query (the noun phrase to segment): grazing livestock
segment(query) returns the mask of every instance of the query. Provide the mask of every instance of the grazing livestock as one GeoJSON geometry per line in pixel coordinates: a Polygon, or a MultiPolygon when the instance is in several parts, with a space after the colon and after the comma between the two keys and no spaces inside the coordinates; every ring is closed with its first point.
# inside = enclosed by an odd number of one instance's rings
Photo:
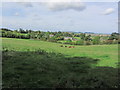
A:
{"type": "Polygon", "coordinates": [[[60,47],[64,47],[62,44],[60,47]]]}
{"type": "Polygon", "coordinates": [[[66,45],[65,47],[67,47],[66,45]]]}
{"type": "Polygon", "coordinates": [[[75,48],[75,46],[72,47],[75,48]]]}
{"type": "Polygon", "coordinates": [[[60,45],[60,47],[64,47],[71,48],[75,48],[75,46],[68,46],[60,45]]]}
{"type": "Polygon", "coordinates": [[[70,46],[67,48],[75,48],[75,46],[70,46]]]}
{"type": "Polygon", "coordinates": [[[72,46],[67,47],[70,48],[72,48],[72,46]]]}

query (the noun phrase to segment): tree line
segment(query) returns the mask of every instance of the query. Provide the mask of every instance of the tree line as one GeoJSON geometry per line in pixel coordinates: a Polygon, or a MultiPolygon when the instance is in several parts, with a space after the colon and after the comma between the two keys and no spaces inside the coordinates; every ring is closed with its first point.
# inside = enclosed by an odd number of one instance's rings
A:
{"type": "Polygon", "coordinates": [[[115,32],[113,33],[109,36],[102,36],[98,35],[92,36],[90,34],[82,33],[78,33],[62,32],[61,31],[55,32],[51,32],[47,31],[49,32],[38,31],[28,30],[24,30],[20,28],[19,30],[12,30],[5,28],[1,28],[0,31],[1,35],[0,33],[0,37],[14,38],[25,39],[34,39],[46,41],[61,43],[65,44],[80,45],[91,45],[106,44],[116,44],[120,42],[119,35],[120,34],[115,32]],[[67,39],[65,41],[65,37],[69,39],[67,39]]]}

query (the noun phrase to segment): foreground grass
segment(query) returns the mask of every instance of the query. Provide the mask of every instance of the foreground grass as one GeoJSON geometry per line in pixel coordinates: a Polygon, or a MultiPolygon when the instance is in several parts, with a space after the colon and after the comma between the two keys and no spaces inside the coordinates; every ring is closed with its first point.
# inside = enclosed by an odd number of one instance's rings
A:
{"type": "Polygon", "coordinates": [[[95,59],[83,57],[65,57],[64,55],[55,53],[48,53],[42,50],[32,51],[23,51],[25,52],[19,51],[10,51],[6,49],[2,51],[3,55],[2,57],[3,59],[3,73],[2,71],[3,77],[3,88],[118,88],[119,84],[118,79],[118,68],[106,67],[97,67],[93,66],[98,62],[98,59],[95,59]]]}
{"type": "MultiPolygon", "coordinates": [[[[40,41],[36,40],[19,39],[6,38],[2,38],[2,45],[5,49],[6,48],[10,50],[25,51],[31,51],[38,50],[39,48],[44,50],[48,52],[52,52],[61,53],[69,57],[79,56],[82,57],[89,57],[97,59],[101,59],[100,60],[97,65],[98,66],[105,66],[116,67],[118,62],[118,45],[99,45],[83,46],[75,46],[75,48],[70,48],[60,47],[61,44],[49,42],[40,41]]],[[[67,46],[69,46],[68,44],[67,46]]]]}

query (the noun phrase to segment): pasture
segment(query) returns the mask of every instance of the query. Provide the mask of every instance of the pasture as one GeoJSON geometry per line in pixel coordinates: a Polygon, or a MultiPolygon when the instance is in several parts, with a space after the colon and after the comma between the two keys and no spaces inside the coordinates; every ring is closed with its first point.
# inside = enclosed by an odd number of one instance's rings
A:
{"type": "MultiPolygon", "coordinates": [[[[116,45],[95,45],[83,46],[79,46],[75,45],[75,48],[72,48],[60,47],[61,44],[49,42],[37,40],[22,39],[8,38],[2,38],[2,46],[3,48],[7,48],[9,50],[13,50],[25,52],[26,51],[34,51],[40,49],[42,49],[48,52],[52,52],[64,54],[67,57],[72,57],[76,56],[85,57],[89,57],[95,59],[100,59],[100,60],[97,65],[98,66],[103,66],[116,67],[118,62],[118,47],[117,43],[116,45]]],[[[63,45],[66,46],[72,46],[70,45],[63,45]]]]}

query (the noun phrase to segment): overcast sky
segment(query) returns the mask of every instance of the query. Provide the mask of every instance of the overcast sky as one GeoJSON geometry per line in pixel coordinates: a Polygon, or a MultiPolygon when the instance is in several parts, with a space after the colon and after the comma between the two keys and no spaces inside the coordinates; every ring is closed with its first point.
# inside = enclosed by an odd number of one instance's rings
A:
{"type": "Polygon", "coordinates": [[[4,2],[0,8],[2,8],[2,27],[4,28],[15,29],[19,29],[19,28],[36,30],[51,31],[69,31],[86,32],[105,33],[119,32],[118,31],[118,3],[116,2],[83,2],[85,3],[77,2],[48,2],[44,3],[32,2],[20,2],[4,2]]]}

